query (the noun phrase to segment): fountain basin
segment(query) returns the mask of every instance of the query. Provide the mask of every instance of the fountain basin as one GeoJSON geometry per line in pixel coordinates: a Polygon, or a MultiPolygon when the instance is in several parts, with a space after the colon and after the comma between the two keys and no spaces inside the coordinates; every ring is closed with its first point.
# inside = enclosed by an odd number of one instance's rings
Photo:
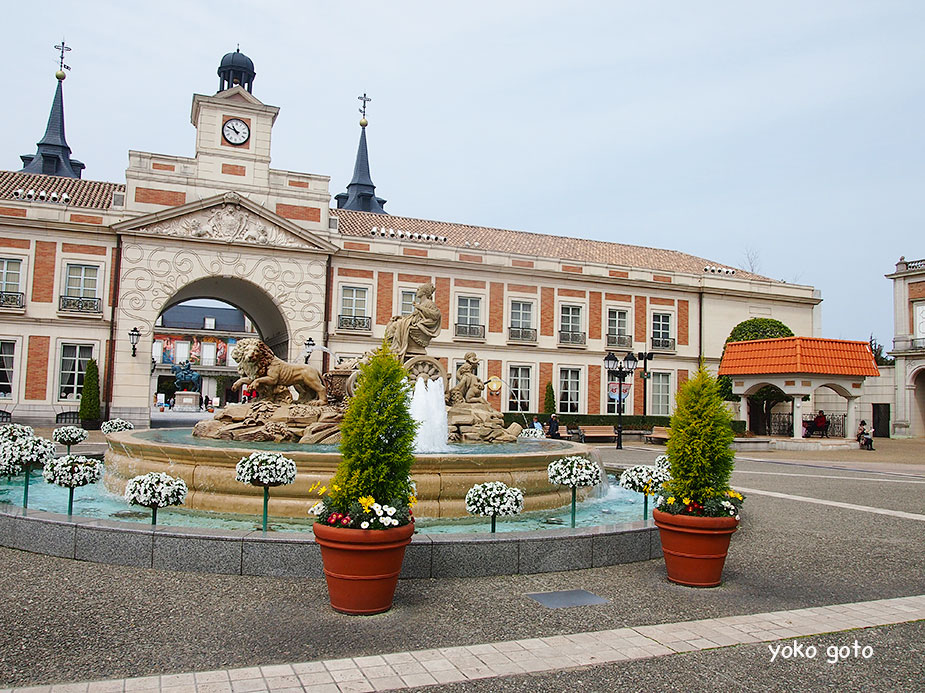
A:
{"type": "MultiPolygon", "coordinates": [[[[333,476],[341,458],[336,446],[316,446],[293,444],[253,443],[195,438],[188,432],[175,429],[153,429],[145,431],[123,431],[106,436],[109,447],[105,454],[106,472],[104,482],[108,490],[121,495],[128,480],[137,475],[159,471],[183,478],[190,490],[184,506],[196,510],[258,515],[262,513],[263,490],[235,481],[235,466],[240,459],[257,449],[277,450],[297,462],[297,475],[294,484],[274,488],[270,495],[269,514],[280,517],[306,517],[308,509],[319,499],[308,491],[314,483],[327,484],[333,476]]],[[[418,492],[417,517],[450,518],[466,517],[465,494],[475,484],[487,481],[500,481],[524,490],[525,511],[544,510],[563,506],[571,501],[570,488],[549,484],[547,472],[548,463],[565,456],[591,453],[589,446],[558,440],[531,440],[512,444],[459,446],[459,452],[418,455],[412,469],[418,492]]],[[[591,489],[581,489],[583,497],[591,493],[591,489]]]]}

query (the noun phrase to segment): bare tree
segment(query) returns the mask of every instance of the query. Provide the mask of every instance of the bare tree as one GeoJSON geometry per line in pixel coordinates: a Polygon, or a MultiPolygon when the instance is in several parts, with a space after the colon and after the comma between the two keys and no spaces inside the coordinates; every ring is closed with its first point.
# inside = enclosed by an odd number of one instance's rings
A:
{"type": "Polygon", "coordinates": [[[758,249],[751,247],[746,247],[744,254],[744,258],[745,268],[751,273],[756,274],[760,272],[761,267],[760,256],[760,252],[758,249]]]}

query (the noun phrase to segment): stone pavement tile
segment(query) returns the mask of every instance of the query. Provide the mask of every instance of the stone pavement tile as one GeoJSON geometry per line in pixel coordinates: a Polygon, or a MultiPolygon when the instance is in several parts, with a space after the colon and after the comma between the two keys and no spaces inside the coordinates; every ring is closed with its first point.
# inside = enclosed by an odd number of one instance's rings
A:
{"type": "Polygon", "coordinates": [[[512,660],[506,655],[496,651],[491,653],[479,654],[478,657],[485,665],[505,664],[509,664],[512,660]]]}
{"type": "Polygon", "coordinates": [[[425,673],[419,673],[403,675],[401,677],[407,687],[434,685],[438,682],[429,673],[423,672],[425,673]]]}
{"type": "Polygon", "coordinates": [[[516,663],[512,662],[508,662],[507,664],[502,664],[504,663],[490,665],[490,667],[496,676],[504,676],[514,674],[520,674],[524,673],[523,669],[516,663]]]}
{"type": "Polygon", "coordinates": [[[459,670],[470,680],[488,678],[495,676],[490,668],[482,666],[484,667],[468,667],[459,670]]]}
{"type": "Polygon", "coordinates": [[[547,644],[538,638],[533,638],[529,639],[523,639],[514,641],[521,645],[524,649],[531,650],[547,647],[547,644]]]}
{"type": "Polygon", "coordinates": [[[426,673],[426,671],[422,665],[419,662],[414,661],[410,662],[403,662],[391,663],[390,665],[396,674],[403,677],[407,675],[413,675],[426,673]]]}
{"type": "Polygon", "coordinates": [[[383,655],[383,659],[389,664],[404,663],[416,661],[410,653],[406,652],[397,652],[399,653],[394,653],[383,655]]]}
{"type": "Polygon", "coordinates": [[[416,661],[421,662],[442,658],[445,656],[437,649],[429,649],[416,651],[411,653],[416,661]]]}
{"type": "Polygon", "coordinates": [[[404,687],[404,683],[400,677],[394,675],[385,677],[370,679],[370,683],[376,691],[382,691],[396,689],[404,687]]]}
{"type": "Polygon", "coordinates": [[[504,642],[497,642],[492,644],[497,651],[506,653],[518,651],[523,651],[524,649],[522,645],[515,641],[508,641],[504,642]]]}
{"type": "Polygon", "coordinates": [[[88,683],[71,683],[69,684],[59,684],[51,686],[51,693],[86,693],[88,687],[88,683]]]}
{"type": "Polygon", "coordinates": [[[319,661],[296,663],[291,665],[295,674],[300,675],[306,673],[323,672],[327,670],[323,663],[319,661]]]}
{"type": "Polygon", "coordinates": [[[351,669],[341,669],[330,672],[331,675],[335,682],[339,684],[343,682],[352,681],[358,681],[365,680],[365,677],[359,669],[355,668],[351,669]]]}
{"type": "Polygon", "coordinates": [[[285,664],[281,665],[272,665],[259,667],[264,678],[293,675],[295,672],[289,664],[285,664]]]}
{"type": "Polygon", "coordinates": [[[445,671],[457,668],[450,660],[442,658],[422,662],[422,664],[426,670],[432,674],[437,671],[445,671]]]}
{"type": "Polygon", "coordinates": [[[240,680],[257,679],[263,678],[260,667],[250,667],[248,668],[241,668],[228,670],[228,677],[232,682],[240,680]]]}
{"type": "Polygon", "coordinates": [[[301,686],[293,688],[280,688],[276,689],[272,688],[270,689],[270,693],[304,693],[304,689],[301,686]]]}
{"type": "Polygon", "coordinates": [[[473,655],[467,656],[457,656],[449,657],[448,660],[453,666],[459,669],[466,668],[475,668],[483,666],[482,661],[477,657],[473,655]]]}
{"type": "Polygon", "coordinates": [[[553,636],[540,639],[546,644],[546,645],[559,648],[567,646],[571,643],[566,636],[558,635],[560,636],[553,636]]]}
{"type": "MultiPolygon", "coordinates": [[[[88,685],[88,693],[118,693],[124,690],[124,680],[120,679],[109,680],[90,682],[88,685]]],[[[194,677],[190,674],[175,675],[175,676],[188,677],[190,683],[194,683],[194,677]]],[[[171,678],[169,677],[161,677],[163,686],[165,685],[164,678],[171,678]]],[[[166,684],[172,686],[173,684],[166,684]]]]}
{"type": "Polygon", "coordinates": [[[263,678],[257,678],[255,679],[240,679],[231,682],[231,685],[233,693],[252,693],[267,690],[268,686],[263,678]]]}
{"type": "Polygon", "coordinates": [[[691,645],[685,641],[680,641],[678,642],[673,642],[666,644],[666,648],[667,647],[677,653],[691,652],[700,649],[692,645],[691,645]]]}
{"type": "Polygon", "coordinates": [[[529,673],[545,671],[549,671],[549,668],[545,662],[534,657],[533,658],[529,658],[518,660],[517,664],[522,668],[524,672],[529,673]]]}
{"type": "Polygon", "coordinates": [[[445,657],[449,658],[453,656],[460,655],[470,655],[469,651],[463,646],[457,646],[455,647],[451,647],[439,648],[438,651],[445,657]]]}
{"type": "Polygon", "coordinates": [[[286,688],[301,688],[301,683],[297,675],[293,674],[278,676],[267,676],[264,680],[268,689],[270,690],[274,690],[286,688]]]}
{"type": "Polygon", "coordinates": [[[160,682],[161,688],[167,688],[185,685],[195,685],[195,678],[193,674],[172,674],[168,675],[162,675],[160,678],[160,682]]]}
{"type": "Polygon", "coordinates": [[[329,683],[327,684],[322,684],[314,685],[310,687],[306,686],[305,689],[305,693],[341,693],[341,692],[337,685],[333,683],[329,683]]]}
{"type": "Polygon", "coordinates": [[[333,683],[334,679],[332,677],[330,672],[326,671],[308,671],[297,675],[301,683],[306,689],[313,686],[320,686],[333,683]]]}
{"type": "Polygon", "coordinates": [[[477,655],[498,653],[494,646],[490,644],[479,644],[475,645],[467,646],[466,649],[471,653],[477,655]]]}
{"type": "Polygon", "coordinates": [[[381,665],[376,665],[362,666],[361,671],[367,679],[380,678],[397,675],[393,668],[385,663],[383,659],[381,665]]]}
{"type": "Polygon", "coordinates": [[[17,688],[13,689],[15,693],[50,693],[51,689],[50,684],[45,686],[37,686],[17,688]]]}
{"type": "Polygon", "coordinates": [[[382,656],[376,655],[371,656],[366,656],[353,658],[354,663],[359,667],[362,668],[385,665],[386,663],[382,656]]]}
{"type": "Polygon", "coordinates": [[[361,681],[355,680],[338,683],[338,687],[341,693],[370,693],[375,690],[373,686],[365,678],[361,681]]]}
{"type": "Polygon", "coordinates": [[[455,668],[448,670],[431,671],[431,674],[438,683],[450,683],[467,680],[467,677],[462,672],[455,668]]]}
{"type": "Polygon", "coordinates": [[[351,658],[340,658],[342,659],[324,660],[323,662],[328,671],[331,671],[347,669],[355,669],[356,665],[351,658]]]}
{"type": "Polygon", "coordinates": [[[229,672],[225,670],[211,670],[213,671],[197,672],[194,675],[197,686],[199,684],[225,682],[229,682],[229,672]]]}
{"type": "Polygon", "coordinates": [[[198,693],[232,693],[231,682],[229,681],[225,681],[223,682],[219,682],[197,683],[196,686],[198,693]]]}
{"type": "Polygon", "coordinates": [[[197,693],[197,688],[195,684],[187,684],[189,685],[184,685],[167,687],[163,687],[160,689],[161,693],[197,693]]]}

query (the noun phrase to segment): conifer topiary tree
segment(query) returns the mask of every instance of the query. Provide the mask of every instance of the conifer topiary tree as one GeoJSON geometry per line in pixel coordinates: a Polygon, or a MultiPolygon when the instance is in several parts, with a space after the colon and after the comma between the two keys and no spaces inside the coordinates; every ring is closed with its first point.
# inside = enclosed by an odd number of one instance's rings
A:
{"type": "Polygon", "coordinates": [[[413,447],[417,422],[412,418],[409,408],[409,386],[405,369],[384,342],[367,363],[361,366],[357,389],[350,401],[341,426],[341,449],[342,460],[331,483],[327,503],[328,509],[346,513],[359,498],[372,497],[379,503],[403,502],[407,506],[407,499],[412,492],[409,477],[414,460],[413,447]]]}
{"type": "Polygon", "coordinates": [[[83,421],[97,421],[101,419],[100,406],[100,399],[99,376],[97,363],[94,359],[90,359],[87,363],[85,372],[79,409],[79,418],[83,421]]]}
{"type": "Polygon", "coordinates": [[[708,373],[702,362],[694,377],[682,386],[677,395],[676,408],[671,420],[671,432],[667,445],[670,466],[671,480],[665,484],[663,494],[680,499],[689,499],[703,505],[724,497],[729,488],[730,476],[734,466],[735,453],[730,446],[734,438],[732,418],[721,397],[717,381],[708,373]]]}
{"type": "Polygon", "coordinates": [[[544,413],[551,414],[556,412],[556,404],[555,393],[551,382],[547,382],[545,390],[544,403],[544,413]]]}

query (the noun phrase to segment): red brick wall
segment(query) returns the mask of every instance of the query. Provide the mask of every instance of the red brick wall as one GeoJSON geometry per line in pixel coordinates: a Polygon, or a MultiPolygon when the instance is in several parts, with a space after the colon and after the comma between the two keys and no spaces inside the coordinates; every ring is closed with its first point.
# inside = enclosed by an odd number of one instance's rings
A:
{"type": "Polygon", "coordinates": [[[601,389],[601,383],[602,367],[598,365],[589,365],[588,370],[588,391],[587,414],[600,414],[601,389]]]}
{"type": "Polygon", "coordinates": [[[407,256],[418,257],[428,257],[428,251],[424,249],[410,248],[403,248],[403,255],[407,256]]]}
{"type": "Polygon", "coordinates": [[[240,176],[246,176],[246,167],[239,165],[223,163],[221,169],[222,174],[240,176]]]}
{"type": "Polygon", "coordinates": [[[78,214],[70,214],[70,221],[77,223],[83,223],[100,225],[104,222],[102,216],[78,214]]]}
{"type": "Polygon", "coordinates": [[[106,247],[103,246],[80,244],[62,243],[62,251],[67,252],[100,255],[106,256],[106,247]]]}
{"type": "MultiPolygon", "coordinates": [[[[496,376],[502,379],[502,360],[497,360],[489,359],[487,363],[488,369],[488,377],[496,376]]],[[[486,387],[485,396],[495,410],[501,411],[501,400],[507,395],[503,392],[497,395],[490,394],[486,387]]]]}
{"type": "Polygon", "coordinates": [[[393,272],[385,272],[380,270],[378,273],[378,278],[376,298],[376,323],[380,325],[387,324],[392,315],[392,308],[394,276],[393,272]]]}
{"type": "Polygon", "coordinates": [[[678,300],[678,316],[677,343],[680,345],[689,345],[689,301],[685,300],[678,300]]]}
{"type": "Polygon", "coordinates": [[[681,386],[688,381],[689,377],[689,373],[687,369],[678,369],[677,374],[677,389],[680,390],[681,386]]]}
{"type": "Polygon", "coordinates": [[[480,280],[454,279],[453,283],[455,287],[470,288],[476,288],[485,289],[485,282],[480,280]]]}
{"type": "Polygon", "coordinates": [[[171,171],[175,171],[175,166],[171,164],[160,163],[158,162],[152,162],[152,169],[157,170],[171,171]]]}
{"type": "Polygon", "coordinates": [[[643,414],[644,403],[643,388],[642,369],[638,369],[634,372],[633,385],[633,413],[638,416],[642,416],[643,414]]]}
{"type": "Polygon", "coordinates": [[[370,245],[367,243],[359,243],[355,242],[345,241],[343,245],[345,250],[356,250],[367,251],[370,249],[370,245]]]}
{"type": "Polygon", "coordinates": [[[305,188],[309,188],[309,183],[305,181],[289,180],[288,185],[292,187],[305,188]]]}
{"type": "Polygon", "coordinates": [[[667,283],[671,283],[672,281],[671,277],[666,275],[659,275],[655,274],[653,277],[653,281],[667,283]]]}
{"type": "Polygon", "coordinates": [[[550,336],[554,335],[555,325],[555,306],[554,289],[550,287],[541,287],[541,298],[540,317],[541,335],[546,336],[550,336]]]}
{"type": "Polygon", "coordinates": [[[515,284],[508,284],[508,290],[512,292],[531,293],[536,294],[538,291],[538,287],[533,285],[515,284]]]}
{"type": "Polygon", "coordinates": [[[45,400],[47,396],[47,385],[49,366],[50,336],[30,336],[28,343],[25,392],[24,399],[29,400],[45,400]]]}
{"type": "Polygon", "coordinates": [[[628,272],[624,271],[614,270],[609,270],[609,276],[619,278],[628,278],[629,276],[628,272]]]}
{"type": "Polygon", "coordinates": [[[27,213],[25,209],[17,208],[4,207],[0,207],[0,215],[14,217],[26,217],[27,213]]]}
{"type": "Polygon", "coordinates": [[[47,303],[54,302],[54,283],[56,268],[56,254],[57,246],[56,242],[36,241],[35,248],[33,284],[32,289],[32,301],[38,303],[47,303]]]}
{"type": "Polygon", "coordinates": [[[628,303],[632,302],[632,298],[629,294],[625,294],[609,293],[604,294],[607,301],[614,301],[628,303]]]}
{"type": "Polygon", "coordinates": [[[635,331],[634,340],[644,342],[647,340],[647,308],[645,296],[637,296],[635,300],[635,313],[634,317],[635,327],[635,331]]]}
{"type": "Polygon", "coordinates": [[[108,305],[113,306],[115,303],[115,290],[117,285],[116,266],[117,264],[118,248],[111,248],[110,276],[109,297],[108,305]]]}
{"type": "Polygon", "coordinates": [[[651,305],[655,305],[674,306],[675,304],[674,299],[657,297],[651,297],[649,300],[651,305]]]}
{"type": "Polygon", "coordinates": [[[368,270],[345,268],[338,268],[337,272],[339,276],[344,276],[358,278],[367,278],[371,279],[374,275],[372,270],[368,270]]]}
{"type": "Polygon", "coordinates": [[[0,247],[7,247],[27,249],[31,247],[31,242],[27,239],[23,239],[0,237],[0,247]]]}
{"type": "Polygon", "coordinates": [[[562,288],[558,288],[558,294],[559,296],[579,298],[585,298],[586,294],[587,293],[583,290],[568,289],[562,288]]]}
{"type": "Polygon", "coordinates": [[[582,273],[583,269],[579,266],[569,265],[562,265],[562,271],[566,272],[575,273],[582,273]]]}
{"type": "Polygon", "coordinates": [[[590,339],[600,339],[602,331],[602,293],[593,291],[589,293],[589,320],[588,333],[590,339]]]}
{"type": "MultiPolygon", "coordinates": [[[[539,367],[538,395],[537,406],[538,411],[544,411],[545,395],[547,384],[552,382],[553,374],[553,364],[548,362],[540,362],[539,367]]],[[[553,390],[556,391],[556,384],[553,382],[553,390]]]]}
{"type": "Polygon", "coordinates": [[[285,204],[281,203],[277,203],[275,213],[285,218],[299,220],[320,222],[321,212],[320,208],[285,204]]]}
{"type": "Polygon", "coordinates": [[[534,268],[534,261],[522,260],[516,259],[512,259],[511,262],[512,267],[530,268],[534,268]]]}
{"type": "MultiPolygon", "coordinates": [[[[504,287],[503,283],[495,282],[491,282],[489,296],[489,332],[494,333],[500,333],[504,331],[504,287]]],[[[502,376],[499,369],[498,377],[502,376]]]]}
{"type": "Polygon", "coordinates": [[[465,262],[483,263],[483,257],[479,255],[466,254],[460,253],[459,256],[459,260],[465,262]]]}
{"type": "Polygon", "coordinates": [[[435,281],[435,287],[436,291],[435,300],[442,314],[442,329],[448,329],[451,320],[450,311],[450,282],[449,278],[443,277],[437,277],[435,281]]]}
{"type": "Polygon", "coordinates": [[[135,202],[168,206],[178,206],[186,203],[186,195],[184,192],[143,188],[140,187],[135,189],[135,202]]]}
{"type": "Polygon", "coordinates": [[[399,273],[398,276],[398,282],[413,283],[418,285],[430,283],[431,281],[431,277],[427,275],[423,275],[399,273]]]}

